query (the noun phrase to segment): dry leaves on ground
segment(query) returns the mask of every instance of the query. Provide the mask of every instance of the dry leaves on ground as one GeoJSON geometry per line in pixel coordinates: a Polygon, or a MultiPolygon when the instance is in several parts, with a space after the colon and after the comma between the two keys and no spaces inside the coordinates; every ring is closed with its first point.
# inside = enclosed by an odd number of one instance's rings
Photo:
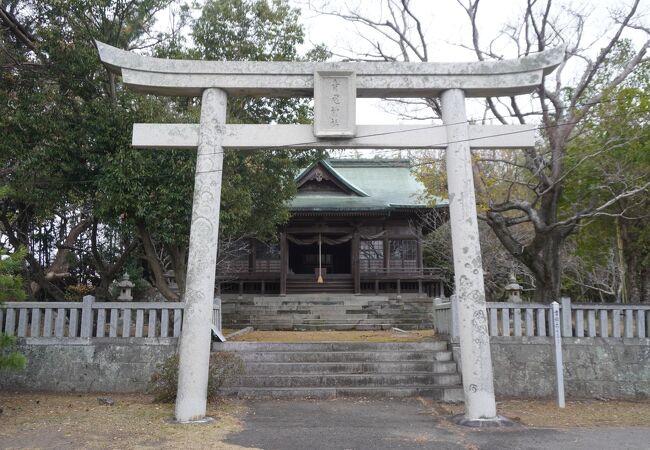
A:
{"type": "MultiPolygon", "coordinates": [[[[554,400],[514,400],[497,401],[498,413],[528,426],[539,427],[602,427],[648,426],[650,422],[650,401],[623,401],[581,400],[567,401],[565,409],[560,409],[554,400]]],[[[454,405],[441,405],[450,414],[459,414],[463,412],[463,405],[458,404],[454,405]]]]}
{"type": "Polygon", "coordinates": [[[241,429],[240,419],[245,409],[241,402],[229,399],[208,405],[208,414],[216,419],[216,423],[189,426],[167,423],[173,414],[173,404],[152,404],[152,397],[145,395],[109,395],[115,402],[111,406],[99,404],[97,398],[107,395],[89,394],[21,394],[0,393],[0,404],[3,408],[0,431],[0,448],[35,448],[52,447],[75,448],[214,448],[237,448],[222,442],[226,435],[241,429]]]}

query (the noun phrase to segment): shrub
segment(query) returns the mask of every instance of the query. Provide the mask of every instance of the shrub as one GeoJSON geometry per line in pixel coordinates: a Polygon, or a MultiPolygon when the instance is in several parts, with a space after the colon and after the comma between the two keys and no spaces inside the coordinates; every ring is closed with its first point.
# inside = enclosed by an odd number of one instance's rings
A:
{"type": "Polygon", "coordinates": [[[26,357],[15,350],[15,344],[16,340],[14,336],[9,336],[4,334],[0,334],[0,369],[19,369],[24,368],[26,361],[26,357]]]}
{"type": "MultiPolygon", "coordinates": [[[[24,300],[26,296],[22,279],[19,273],[24,267],[24,259],[26,252],[23,247],[11,255],[6,255],[4,250],[0,247],[0,308],[1,310],[3,301],[19,301],[24,300]]],[[[19,369],[24,367],[26,363],[26,357],[15,350],[15,345],[16,341],[15,337],[4,334],[0,332],[0,369],[19,369]]]]}
{"type": "Polygon", "coordinates": [[[90,285],[78,284],[70,285],[65,288],[64,295],[64,300],[71,302],[78,302],[82,301],[83,297],[87,295],[91,295],[95,293],[95,287],[90,285]]]}
{"type": "MultiPolygon", "coordinates": [[[[214,352],[210,356],[207,397],[208,401],[215,400],[218,396],[221,388],[231,385],[239,379],[245,372],[243,361],[236,355],[230,352],[214,352]]],[[[179,355],[175,354],[169,358],[159,366],[158,371],[152,375],[147,389],[149,393],[154,394],[154,401],[159,402],[167,403],[175,401],[177,393],[179,359],[179,355]]]]}

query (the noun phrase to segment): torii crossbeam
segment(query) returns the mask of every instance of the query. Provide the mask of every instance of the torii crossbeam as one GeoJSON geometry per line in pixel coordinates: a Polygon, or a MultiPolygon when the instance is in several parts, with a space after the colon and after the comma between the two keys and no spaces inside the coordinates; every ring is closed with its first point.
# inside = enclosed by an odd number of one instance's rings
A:
{"type": "Polygon", "coordinates": [[[468,123],[465,108],[465,97],[509,96],[529,93],[541,85],[544,77],[562,62],[565,48],[558,48],[515,60],[465,63],[409,63],[387,62],[357,63],[261,62],[229,62],[158,59],[135,54],[97,42],[101,60],[110,71],[121,76],[125,85],[140,92],[163,95],[202,96],[200,125],[134,124],[133,143],[138,148],[198,148],[185,298],[186,303],[180,347],[179,381],[175,417],[180,423],[205,419],[210,337],[210,325],[218,239],[223,149],[304,148],[445,148],[455,277],[455,293],[457,298],[465,408],[464,423],[472,426],[499,422],[496,411],[474,188],[470,148],[526,148],[534,145],[535,131],[533,127],[520,125],[500,126],[475,126],[468,123]],[[357,126],[355,120],[356,97],[441,97],[443,126],[357,126]],[[228,96],[314,97],[314,125],[225,125],[228,96]]]}

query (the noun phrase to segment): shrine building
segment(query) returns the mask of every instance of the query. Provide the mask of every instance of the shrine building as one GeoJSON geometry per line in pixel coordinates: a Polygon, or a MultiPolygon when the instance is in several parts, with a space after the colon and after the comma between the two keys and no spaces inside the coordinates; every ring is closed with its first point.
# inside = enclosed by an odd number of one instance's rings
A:
{"type": "Polygon", "coordinates": [[[431,231],[423,225],[423,217],[435,209],[447,218],[447,201],[426,196],[424,186],[417,180],[407,159],[329,159],[319,161],[301,172],[296,178],[297,194],[289,204],[290,220],[280,228],[277,243],[266,243],[255,240],[248,241],[236,258],[220,263],[217,270],[217,289],[220,294],[239,294],[276,295],[322,293],[351,294],[394,294],[411,293],[431,297],[442,296],[444,278],[438,269],[424,266],[422,237],[431,231]]]}

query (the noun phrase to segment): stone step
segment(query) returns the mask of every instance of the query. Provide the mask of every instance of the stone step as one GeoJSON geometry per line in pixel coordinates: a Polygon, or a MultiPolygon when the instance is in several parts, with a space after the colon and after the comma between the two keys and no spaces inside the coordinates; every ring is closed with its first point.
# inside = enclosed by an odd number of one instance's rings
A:
{"type": "Polygon", "coordinates": [[[405,372],[407,373],[353,374],[315,374],[269,375],[248,375],[242,376],[236,386],[241,387],[307,387],[311,386],[328,387],[362,387],[371,386],[375,387],[384,386],[425,385],[460,385],[460,375],[447,373],[442,374],[423,372],[405,372]]]}
{"type": "MultiPolygon", "coordinates": [[[[317,294],[289,295],[283,296],[256,296],[252,298],[253,302],[263,303],[278,302],[292,303],[293,302],[302,302],[319,304],[322,303],[326,304],[329,302],[366,302],[373,301],[383,303],[387,303],[391,300],[387,297],[379,296],[367,296],[348,294],[338,294],[333,295],[325,293],[319,293],[317,294]]],[[[239,302],[239,299],[228,299],[227,301],[232,301],[239,302]]],[[[240,299],[246,301],[252,301],[249,299],[240,299]]]]}
{"type": "Polygon", "coordinates": [[[423,315],[421,316],[384,315],[376,315],[371,313],[363,314],[355,314],[327,313],[310,313],[306,314],[302,313],[272,313],[266,312],[258,314],[252,313],[225,312],[221,315],[224,320],[229,319],[241,320],[242,319],[251,319],[258,320],[267,319],[271,320],[280,319],[285,319],[293,317],[300,319],[316,319],[331,318],[330,322],[336,322],[336,319],[344,320],[367,319],[389,321],[395,320],[400,321],[422,322],[425,321],[431,322],[432,319],[423,315]]]}
{"type": "Polygon", "coordinates": [[[456,373],[457,369],[456,363],[452,361],[448,362],[427,361],[413,362],[403,362],[386,361],[382,362],[328,362],[302,363],[246,362],[246,373],[259,375],[296,374],[308,374],[319,373],[323,374],[334,373],[386,373],[409,372],[454,373],[456,373]]]}
{"type": "Polygon", "coordinates": [[[272,331],[276,330],[293,331],[385,331],[390,330],[395,327],[405,330],[424,330],[431,329],[432,323],[395,323],[373,324],[339,324],[305,325],[298,322],[283,322],[279,321],[269,322],[247,321],[249,320],[235,321],[237,320],[228,321],[224,320],[223,325],[227,328],[243,328],[249,326],[261,331],[272,331]]]}
{"type": "MultiPolygon", "coordinates": [[[[360,323],[356,324],[342,323],[309,324],[294,324],[292,329],[304,331],[322,331],[326,330],[349,331],[355,330],[358,331],[374,331],[389,330],[396,326],[403,329],[409,329],[414,328],[404,324],[398,324],[390,322],[386,322],[382,323],[374,323],[368,324],[360,323]]],[[[414,324],[415,329],[418,329],[419,324],[414,324]]]]}
{"type": "Polygon", "coordinates": [[[314,293],[272,297],[259,296],[223,304],[223,323],[227,326],[253,326],[258,329],[269,330],[277,329],[288,330],[384,330],[396,327],[407,329],[420,329],[432,327],[432,300],[426,297],[397,299],[387,296],[357,295],[344,293],[336,294],[314,293]]]}
{"type": "Polygon", "coordinates": [[[314,363],[323,362],[382,362],[391,361],[395,362],[408,361],[425,361],[429,362],[440,361],[451,361],[452,355],[449,351],[439,352],[405,351],[367,352],[360,351],[358,352],[321,352],[307,351],[283,352],[248,351],[244,352],[238,352],[239,357],[245,362],[292,362],[296,363],[305,362],[310,362],[314,363]]]}
{"type": "Polygon", "coordinates": [[[340,326],[341,329],[353,329],[354,325],[359,324],[369,326],[380,325],[379,329],[392,328],[392,327],[403,328],[406,326],[413,326],[417,329],[421,329],[432,328],[432,323],[425,321],[403,320],[353,319],[337,320],[310,318],[312,319],[293,319],[289,316],[283,317],[266,318],[248,317],[232,317],[222,318],[225,327],[229,324],[245,324],[254,326],[261,325],[271,326],[277,324],[308,328],[323,328],[336,329],[340,326]]]}
{"type": "Polygon", "coordinates": [[[309,324],[313,321],[333,323],[354,323],[361,321],[368,323],[432,323],[432,320],[422,317],[384,316],[364,315],[358,314],[352,315],[318,314],[291,314],[287,313],[281,314],[266,314],[262,315],[246,314],[226,313],[222,315],[222,320],[226,322],[231,320],[240,322],[246,320],[250,321],[265,322],[281,321],[286,322],[291,321],[309,324]]]}
{"type": "Polygon", "coordinates": [[[281,308],[284,309],[294,308],[303,309],[324,309],[322,310],[336,309],[340,310],[341,306],[346,306],[350,307],[357,306],[367,306],[367,302],[363,301],[343,301],[317,302],[296,301],[292,302],[271,302],[237,305],[242,308],[259,309],[281,308]]]}
{"type": "Polygon", "coordinates": [[[421,396],[437,401],[454,403],[463,401],[463,391],[461,386],[439,386],[429,385],[423,386],[415,386],[347,387],[322,387],[318,386],[312,387],[288,388],[227,388],[225,393],[243,398],[316,398],[323,399],[355,397],[399,398],[421,396]]]}
{"type": "Polygon", "coordinates": [[[235,386],[228,389],[229,393],[243,397],[268,397],[272,398],[311,397],[326,398],[354,396],[403,397],[419,395],[441,401],[455,401],[462,400],[461,380],[446,341],[408,342],[355,342],[312,342],[290,343],[266,342],[230,342],[214,344],[213,349],[219,351],[233,351],[244,361],[246,373],[235,386]]]}
{"type": "MultiPolygon", "coordinates": [[[[329,310],[309,309],[291,309],[280,308],[276,309],[261,309],[257,310],[241,309],[226,309],[222,310],[222,315],[235,315],[261,317],[269,316],[270,317],[291,315],[320,316],[331,316],[345,318],[352,318],[363,315],[367,316],[380,317],[375,311],[367,310],[351,309],[349,314],[347,309],[333,309],[329,310]]],[[[421,318],[425,315],[409,314],[403,316],[415,318],[421,318]]],[[[399,313],[395,316],[401,316],[399,313]]]]}
{"type": "Polygon", "coordinates": [[[431,328],[431,323],[400,323],[368,324],[336,324],[306,325],[290,322],[267,322],[243,321],[223,321],[225,327],[241,328],[251,326],[258,330],[263,331],[283,330],[286,331],[385,331],[390,330],[396,327],[406,331],[417,330],[427,330],[431,328]]]}
{"type": "Polygon", "coordinates": [[[358,314],[357,315],[329,314],[306,314],[286,312],[280,312],[277,314],[251,315],[247,314],[236,314],[230,313],[222,315],[222,320],[241,320],[245,319],[254,320],[261,322],[277,320],[285,321],[289,319],[295,322],[308,323],[311,321],[321,321],[326,320],[330,323],[349,321],[351,323],[361,320],[368,321],[372,321],[367,323],[373,323],[375,321],[385,322],[385,320],[374,317],[370,317],[366,314],[362,315],[358,314]]]}
{"type": "Polygon", "coordinates": [[[436,352],[446,352],[448,348],[448,342],[443,340],[437,341],[413,342],[368,342],[346,341],[314,342],[293,342],[288,343],[280,342],[237,342],[237,341],[213,344],[213,351],[259,352],[358,352],[377,353],[386,352],[390,354],[396,353],[402,351],[417,352],[424,352],[428,354],[433,354],[436,352]]]}
{"type": "MultiPolygon", "coordinates": [[[[369,318],[365,319],[361,318],[335,317],[326,316],[321,318],[305,318],[301,320],[301,324],[307,325],[338,324],[368,324],[366,325],[375,324],[389,324],[385,319],[375,318],[369,318]]],[[[405,321],[405,323],[410,323],[410,321],[405,321]]]]}
{"type": "Polygon", "coordinates": [[[264,295],[256,294],[245,294],[243,298],[239,298],[237,293],[229,294],[222,295],[222,303],[234,302],[238,303],[243,302],[251,302],[255,300],[266,301],[288,301],[299,300],[303,301],[322,300],[341,300],[339,299],[353,300],[380,301],[384,303],[415,304],[420,303],[432,305],[433,299],[424,295],[420,296],[410,293],[402,293],[401,299],[397,299],[395,293],[388,295],[381,294],[379,295],[368,293],[357,295],[353,293],[338,293],[332,294],[325,292],[318,293],[290,293],[284,296],[276,294],[268,294],[264,295]]]}
{"type": "Polygon", "coordinates": [[[279,303],[267,304],[261,304],[253,305],[245,304],[241,305],[231,304],[223,306],[225,308],[235,308],[244,311],[251,310],[249,311],[284,310],[299,310],[322,311],[334,311],[357,310],[361,310],[365,311],[367,304],[362,302],[345,302],[326,304],[317,304],[305,302],[285,303],[279,303]]]}

